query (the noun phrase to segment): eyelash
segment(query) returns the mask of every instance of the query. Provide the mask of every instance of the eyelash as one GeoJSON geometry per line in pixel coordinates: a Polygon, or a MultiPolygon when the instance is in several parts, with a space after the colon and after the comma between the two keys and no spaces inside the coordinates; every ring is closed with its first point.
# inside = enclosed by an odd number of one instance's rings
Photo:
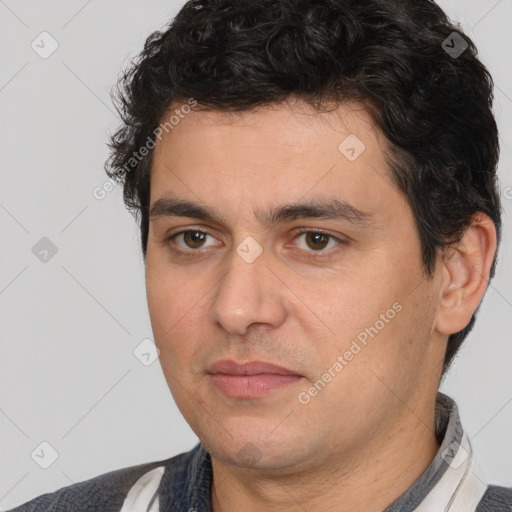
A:
{"type": "MultiPolygon", "coordinates": [[[[188,229],[186,230],[180,231],[169,236],[164,240],[165,245],[169,246],[171,251],[183,257],[188,258],[197,257],[197,253],[201,253],[201,249],[189,249],[187,250],[170,246],[172,241],[180,235],[192,232],[204,234],[216,238],[206,231],[198,229],[188,229]]],[[[347,241],[339,238],[332,234],[326,231],[316,229],[300,229],[294,238],[295,240],[305,233],[322,234],[339,243],[337,247],[342,246],[347,244],[347,241]]],[[[332,249],[317,251],[310,251],[299,249],[308,253],[307,258],[314,259],[320,259],[329,256],[331,251],[337,248],[330,248],[332,249]]]]}

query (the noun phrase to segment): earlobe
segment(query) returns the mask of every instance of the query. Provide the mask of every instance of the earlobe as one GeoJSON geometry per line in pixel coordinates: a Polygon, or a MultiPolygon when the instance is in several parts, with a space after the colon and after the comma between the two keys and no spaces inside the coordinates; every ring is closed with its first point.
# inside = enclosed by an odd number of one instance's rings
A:
{"type": "Polygon", "coordinates": [[[460,241],[453,244],[445,251],[442,260],[443,281],[441,287],[439,309],[436,321],[435,328],[440,334],[449,335],[458,332],[465,328],[470,321],[473,314],[482,300],[488,285],[490,271],[496,250],[497,243],[495,226],[491,219],[483,213],[478,213],[474,217],[460,241]]]}

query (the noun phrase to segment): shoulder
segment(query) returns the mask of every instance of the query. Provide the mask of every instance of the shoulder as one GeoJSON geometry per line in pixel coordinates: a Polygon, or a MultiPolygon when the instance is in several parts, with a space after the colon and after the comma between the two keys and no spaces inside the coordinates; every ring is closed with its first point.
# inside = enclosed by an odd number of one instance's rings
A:
{"type": "Polygon", "coordinates": [[[485,494],[479,504],[476,512],[511,512],[512,508],[512,488],[508,488],[495,486],[489,486],[485,494]]]}
{"type": "Polygon", "coordinates": [[[93,478],[64,487],[54,492],[41,495],[9,511],[10,512],[90,512],[101,510],[103,512],[119,512],[130,489],[144,474],[158,467],[164,467],[170,470],[179,467],[188,460],[190,451],[167,459],[128,467],[102,474],[93,478]]]}

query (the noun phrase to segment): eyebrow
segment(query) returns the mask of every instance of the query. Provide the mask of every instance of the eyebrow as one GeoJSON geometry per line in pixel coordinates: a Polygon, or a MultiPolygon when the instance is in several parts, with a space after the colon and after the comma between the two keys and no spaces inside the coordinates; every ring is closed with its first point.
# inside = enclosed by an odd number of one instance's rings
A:
{"type": "MultiPolygon", "coordinates": [[[[265,225],[272,225],[293,220],[310,218],[342,220],[352,224],[364,227],[371,224],[374,220],[373,214],[358,209],[346,201],[335,199],[329,200],[320,200],[287,204],[274,207],[265,212],[260,210],[256,212],[256,218],[265,225]]],[[[223,218],[215,213],[211,208],[187,200],[171,198],[160,198],[150,207],[149,218],[153,220],[164,217],[188,217],[220,224],[225,224],[223,218]]]]}

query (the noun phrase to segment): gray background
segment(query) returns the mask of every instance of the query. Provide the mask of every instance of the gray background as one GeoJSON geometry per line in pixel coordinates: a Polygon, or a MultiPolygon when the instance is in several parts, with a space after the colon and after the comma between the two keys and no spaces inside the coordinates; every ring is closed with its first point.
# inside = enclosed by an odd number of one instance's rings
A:
{"type": "MultiPolygon", "coordinates": [[[[0,508],[7,509],[42,493],[122,467],[167,458],[191,448],[197,441],[172,400],[158,362],[146,367],[132,353],[142,340],[152,337],[145,295],[143,262],[139,247],[138,230],[132,217],[125,211],[119,189],[111,190],[102,201],[93,197],[93,190],[107,181],[103,168],[107,135],[119,124],[108,94],[126,60],[138,53],[149,33],[164,26],[184,2],[155,0],[151,2],[128,0],[50,1],[0,0],[0,108],[1,130],[0,173],[0,224],[2,249],[0,253],[0,508]],[[45,60],[31,48],[31,44],[45,30],[58,42],[59,48],[45,60]],[[57,247],[57,253],[43,262],[31,250],[45,236],[57,247]],[[39,467],[51,461],[51,450],[40,443],[48,442],[60,455],[47,470],[39,467]]],[[[511,53],[512,0],[459,0],[440,3],[475,41],[497,84],[495,112],[500,126],[502,149],[500,175],[504,210],[504,239],[497,275],[487,293],[475,328],[442,387],[458,401],[464,424],[489,482],[512,486],[512,344],[510,340],[512,309],[511,235],[512,187],[512,71],[511,53]]]]}

